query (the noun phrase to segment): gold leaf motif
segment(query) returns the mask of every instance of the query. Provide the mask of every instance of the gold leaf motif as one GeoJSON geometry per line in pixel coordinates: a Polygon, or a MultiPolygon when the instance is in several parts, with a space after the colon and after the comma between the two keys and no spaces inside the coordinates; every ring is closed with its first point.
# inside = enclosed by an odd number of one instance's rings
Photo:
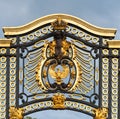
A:
{"type": "Polygon", "coordinates": [[[94,119],[107,119],[108,109],[106,108],[97,108],[99,109],[95,109],[92,111],[96,114],[95,115],[94,119]]]}
{"type": "Polygon", "coordinates": [[[9,111],[10,115],[10,119],[23,119],[23,112],[24,112],[23,108],[10,107],[9,111]]]}

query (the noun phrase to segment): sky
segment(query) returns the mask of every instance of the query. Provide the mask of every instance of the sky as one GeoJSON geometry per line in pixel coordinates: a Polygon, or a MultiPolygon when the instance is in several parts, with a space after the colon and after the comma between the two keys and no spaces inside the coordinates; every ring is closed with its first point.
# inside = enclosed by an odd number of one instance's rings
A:
{"type": "MultiPolygon", "coordinates": [[[[72,15],[80,18],[94,25],[102,27],[111,28],[116,28],[117,30],[116,36],[115,39],[120,39],[120,0],[0,0],[0,38],[4,38],[2,30],[2,27],[9,26],[18,26],[23,25],[36,19],[46,15],[57,13],[63,13],[72,15]]],[[[40,118],[39,119],[66,119],[70,118],[69,119],[75,118],[73,119],[92,119],[91,117],[84,115],[81,113],[70,111],[43,111],[33,115],[40,118]]]]}
{"type": "Polygon", "coordinates": [[[58,13],[64,13],[79,17],[80,18],[85,20],[94,25],[102,27],[115,28],[117,29],[117,33],[115,39],[119,39],[120,37],[120,9],[119,4],[120,6],[120,0],[0,0],[0,38],[1,38],[5,37],[3,36],[2,27],[7,26],[17,26],[22,25],[41,17],[49,14],[58,13]]]}

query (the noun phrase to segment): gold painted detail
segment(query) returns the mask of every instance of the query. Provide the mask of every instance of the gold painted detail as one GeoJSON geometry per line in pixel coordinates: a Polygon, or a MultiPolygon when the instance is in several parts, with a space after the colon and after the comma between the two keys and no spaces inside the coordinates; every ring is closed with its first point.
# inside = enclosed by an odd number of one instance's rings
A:
{"type": "Polygon", "coordinates": [[[20,108],[10,107],[9,111],[10,115],[10,119],[23,119],[23,115],[24,111],[23,108],[20,108]]]}
{"type": "Polygon", "coordinates": [[[7,50],[6,48],[0,48],[0,54],[5,54],[7,50]]]}
{"type": "MultiPolygon", "coordinates": [[[[10,97],[9,95],[10,101],[10,106],[15,106],[16,100],[16,92],[15,94],[16,90],[16,85],[15,87],[16,83],[16,57],[10,57],[10,87],[9,85],[10,89],[10,97]]],[[[14,54],[16,53],[15,51],[14,54]]]]}
{"type": "Polygon", "coordinates": [[[110,39],[107,38],[103,38],[102,42],[103,40],[103,44],[101,45],[106,46],[108,44],[108,40],[110,39]]]}
{"type": "Polygon", "coordinates": [[[95,115],[94,119],[107,119],[108,113],[108,109],[106,108],[97,108],[99,109],[95,109],[92,111],[96,114],[95,115]]]}
{"type": "MultiPolygon", "coordinates": [[[[76,36],[83,39],[84,40],[93,44],[99,44],[99,38],[93,35],[91,35],[83,31],[78,28],[76,28],[72,26],[67,26],[66,31],[67,32],[76,36]]],[[[80,46],[79,47],[87,49],[85,48],[87,48],[84,43],[79,41],[80,40],[76,40],[76,44],[79,43],[82,45],[80,46]]]]}
{"type": "MultiPolygon", "coordinates": [[[[61,44],[61,52],[62,52],[59,57],[59,58],[64,56],[68,56],[69,54],[69,52],[68,52],[70,48],[71,45],[72,44],[65,39],[62,39],[61,44]]],[[[56,40],[54,40],[48,43],[49,48],[48,46],[48,48],[50,56],[54,56],[55,54],[55,50],[57,45],[56,40]]]]}
{"type": "MultiPolygon", "coordinates": [[[[109,73],[108,75],[109,65],[109,59],[107,58],[103,58],[102,61],[102,75],[103,73],[102,82],[102,106],[107,108],[108,106],[108,77],[109,73]]],[[[105,54],[107,53],[105,52],[104,52],[105,54]]]]}
{"type": "Polygon", "coordinates": [[[64,81],[61,79],[67,78],[67,77],[69,73],[69,67],[65,65],[62,65],[62,69],[63,67],[62,72],[60,68],[57,68],[55,71],[56,65],[55,63],[54,65],[50,66],[49,73],[50,75],[55,81],[58,85],[62,85],[60,84],[64,81]]]}
{"type": "MultiPolygon", "coordinates": [[[[41,64],[39,63],[36,69],[36,81],[38,82],[38,86],[41,88],[39,89],[46,90],[45,85],[44,87],[43,83],[41,79],[42,79],[41,74],[41,64]]],[[[44,74],[45,76],[45,73],[44,74]]]]}
{"type": "Polygon", "coordinates": [[[70,108],[80,110],[93,114],[93,110],[96,109],[92,107],[85,104],[80,103],[71,101],[65,101],[65,106],[66,108],[70,108]]]}
{"type": "Polygon", "coordinates": [[[78,94],[69,94],[68,96],[73,99],[83,100],[87,99],[83,96],[78,94]]]}
{"type": "Polygon", "coordinates": [[[71,91],[78,91],[82,93],[82,94],[86,94],[87,93],[91,90],[92,90],[93,86],[92,79],[93,81],[93,72],[92,74],[93,69],[92,58],[90,54],[90,53],[85,52],[81,50],[78,48],[76,47],[80,47],[80,48],[84,46],[85,45],[80,43],[82,42],[77,42],[77,40],[72,40],[72,46],[71,44],[73,51],[73,57],[72,59],[76,66],[77,73],[76,80],[73,86],[70,90],[71,91]]]}
{"type": "MultiPolygon", "coordinates": [[[[7,71],[6,73],[7,67],[7,63],[6,65],[7,58],[3,56],[1,56],[0,59],[0,119],[5,119],[6,115],[6,92],[7,94],[6,89],[6,85],[7,71]]],[[[7,50],[5,48],[4,47],[3,51],[7,50]]],[[[3,50],[1,49],[0,49],[1,51],[3,50]]]]}
{"type": "Polygon", "coordinates": [[[66,97],[62,94],[58,93],[54,95],[53,95],[52,99],[53,101],[53,105],[54,103],[53,108],[57,109],[61,109],[65,108],[64,101],[65,103],[66,97]]]}
{"type": "MultiPolygon", "coordinates": [[[[29,113],[27,112],[34,111],[36,109],[37,110],[41,109],[52,108],[53,106],[53,102],[51,101],[42,101],[44,102],[39,101],[41,102],[37,101],[39,102],[35,103],[22,107],[24,108],[24,113],[29,113]]],[[[39,99],[40,99],[40,98],[39,97],[39,99]]]]}
{"type": "Polygon", "coordinates": [[[23,68],[20,67],[19,70],[19,81],[21,85],[23,82],[23,68]]]}
{"type": "MultiPolygon", "coordinates": [[[[46,59],[46,56],[45,56],[47,44],[46,44],[42,50],[42,54],[41,61],[39,61],[37,66],[36,69],[36,80],[38,83],[39,87],[43,90],[47,90],[42,81],[41,73],[42,69],[42,67],[46,59]]],[[[45,71],[44,74],[45,76],[45,71]]],[[[47,74],[46,73],[46,75],[47,75],[47,74]]]]}
{"type": "Polygon", "coordinates": [[[15,48],[11,48],[10,50],[10,54],[16,54],[16,49],[15,48]]]}
{"type": "Polygon", "coordinates": [[[46,24],[54,22],[56,18],[57,19],[59,17],[65,21],[65,22],[76,25],[77,26],[88,31],[89,32],[93,33],[97,35],[104,36],[109,36],[114,37],[116,32],[116,29],[107,28],[103,28],[95,26],[85,21],[74,16],[73,16],[66,14],[51,14],[53,15],[49,15],[38,19],[32,22],[22,26],[16,27],[3,27],[4,35],[13,35],[24,34],[30,31],[46,24]]]}
{"type": "Polygon", "coordinates": [[[56,41],[54,39],[52,42],[48,43],[49,48],[47,49],[51,51],[49,51],[50,56],[56,55],[55,54],[56,41]]]}
{"type": "Polygon", "coordinates": [[[36,48],[41,47],[41,48],[33,52],[30,52],[27,56],[27,61],[25,67],[25,68],[27,71],[27,73],[25,75],[26,80],[25,87],[28,91],[32,93],[36,93],[38,91],[42,91],[40,90],[45,91],[46,89],[46,88],[43,84],[41,76],[41,73],[42,67],[46,59],[46,53],[47,41],[43,41],[43,40],[34,44],[34,48],[36,48]],[[32,74],[33,73],[35,74],[32,74]]]}
{"type": "Polygon", "coordinates": [[[12,39],[0,39],[0,47],[10,47],[10,46],[12,39]]]}
{"type": "MultiPolygon", "coordinates": [[[[77,62],[75,62],[77,67],[76,66],[77,70],[77,77],[74,85],[70,90],[74,91],[78,90],[80,85],[81,85],[82,81],[82,72],[81,65],[77,62]]],[[[72,73],[72,72],[71,71],[71,73],[72,73]]]]}
{"type": "MultiPolygon", "coordinates": [[[[37,31],[35,31],[27,35],[25,35],[20,37],[20,43],[26,43],[26,42],[30,42],[36,39],[36,38],[39,38],[42,37],[44,35],[48,34],[48,33],[53,32],[53,29],[52,26],[47,26],[37,30],[37,31]]],[[[42,42],[43,40],[41,40],[35,43],[36,45],[33,45],[38,47],[41,41],[42,42]],[[37,45],[38,45],[38,46],[37,45]]]]}
{"type": "Polygon", "coordinates": [[[108,46],[110,48],[120,48],[120,40],[107,40],[108,46]]]}
{"type": "MultiPolygon", "coordinates": [[[[74,109],[80,110],[93,114],[93,112],[94,108],[85,104],[80,103],[71,101],[65,101],[64,104],[65,108],[69,108],[74,109]]],[[[25,112],[23,113],[26,113],[34,110],[35,109],[39,109],[37,110],[42,109],[49,108],[53,108],[54,104],[53,101],[42,101],[44,102],[39,102],[29,105],[28,105],[24,107],[25,112]]],[[[63,109],[64,109],[64,108],[60,108],[63,109]]],[[[57,109],[56,107],[55,109],[57,109]]]]}
{"type": "Polygon", "coordinates": [[[63,56],[67,56],[68,54],[69,49],[71,45],[72,44],[65,39],[63,39],[62,42],[62,49],[61,47],[63,55],[63,56]]]}
{"type": "MultiPolygon", "coordinates": [[[[119,109],[118,104],[118,99],[119,101],[118,97],[118,93],[119,87],[118,87],[119,73],[119,59],[117,58],[112,58],[112,74],[111,72],[112,78],[112,84],[111,89],[112,91],[111,96],[112,94],[111,104],[112,102],[111,109],[111,115],[112,119],[118,119],[118,107],[119,109]]],[[[114,53],[115,48],[114,50],[112,50],[114,53]]],[[[115,51],[118,52],[118,51],[119,50],[115,51]]]]}
{"type": "Polygon", "coordinates": [[[49,94],[37,94],[32,98],[37,100],[40,99],[44,99],[49,97],[49,94]]]}
{"type": "Polygon", "coordinates": [[[67,26],[67,23],[63,20],[62,19],[62,18],[58,16],[57,20],[51,23],[52,26],[54,30],[65,30],[67,26]]]}

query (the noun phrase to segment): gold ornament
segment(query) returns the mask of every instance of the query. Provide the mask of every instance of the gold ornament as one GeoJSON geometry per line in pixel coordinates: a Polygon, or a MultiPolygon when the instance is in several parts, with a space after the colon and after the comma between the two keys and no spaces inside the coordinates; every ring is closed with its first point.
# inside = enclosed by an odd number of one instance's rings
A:
{"type": "Polygon", "coordinates": [[[50,66],[49,73],[51,77],[55,80],[58,85],[60,85],[62,83],[62,79],[67,78],[67,77],[69,73],[69,67],[65,65],[62,65],[63,70],[61,72],[60,68],[57,68],[57,70],[55,70],[56,66],[56,64],[52,64],[54,65],[50,66]]]}
{"type": "Polygon", "coordinates": [[[61,109],[65,108],[64,101],[65,103],[66,97],[62,94],[58,93],[54,95],[53,95],[52,99],[53,101],[53,105],[54,103],[53,108],[55,108],[61,109]]]}
{"type": "Polygon", "coordinates": [[[100,108],[92,110],[94,111],[95,115],[94,119],[107,119],[108,109],[106,108],[100,108]]]}
{"type": "Polygon", "coordinates": [[[71,43],[67,41],[65,40],[67,39],[63,39],[62,42],[62,48],[61,48],[63,55],[64,56],[68,55],[68,51],[71,45],[71,43]]]}
{"type": "Polygon", "coordinates": [[[52,26],[54,30],[65,30],[67,26],[67,23],[66,22],[62,20],[62,18],[58,16],[57,20],[55,20],[52,24],[51,22],[51,26],[52,26]]]}
{"type": "Polygon", "coordinates": [[[10,107],[9,111],[10,115],[10,119],[23,119],[23,114],[24,110],[21,108],[10,107]]]}
{"type": "Polygon", "coordinates": [[[56,41],[54,40],[48,44],[50,52],[50,56],[56,55],[55,54],[56,41]]]}

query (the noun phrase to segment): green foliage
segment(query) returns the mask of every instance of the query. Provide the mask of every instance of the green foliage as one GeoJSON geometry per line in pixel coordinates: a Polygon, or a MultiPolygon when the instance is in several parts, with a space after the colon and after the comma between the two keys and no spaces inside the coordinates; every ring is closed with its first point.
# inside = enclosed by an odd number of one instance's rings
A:
{"type": "Polygon", "coordinates": [[[33,118],[29,116],[28,116],[23,119],[36,119],[38,118],[33,118]]]}

